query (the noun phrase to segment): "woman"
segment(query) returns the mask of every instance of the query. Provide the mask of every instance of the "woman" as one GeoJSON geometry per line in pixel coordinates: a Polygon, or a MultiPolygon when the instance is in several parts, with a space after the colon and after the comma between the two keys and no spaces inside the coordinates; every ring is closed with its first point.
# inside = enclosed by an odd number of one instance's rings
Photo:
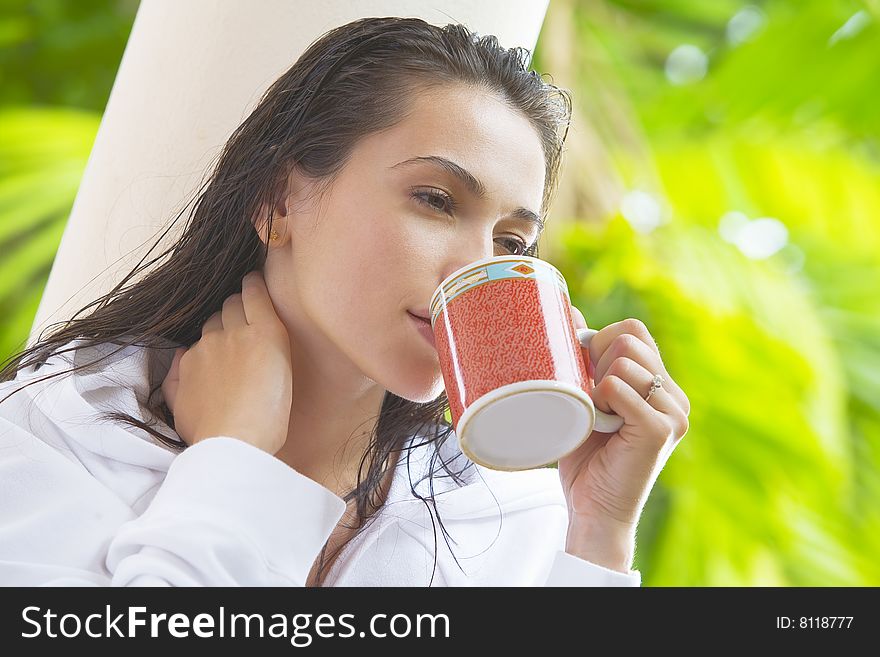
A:
{"type": "Polygon", "coordinates": [[[589,347],[599,383],[594,396],[597,407],[624,416],[625,426],[615,435],[596,434],[555,468],[496,473],[466,460],[444,415],[447,406],[437,353],[416,328],[433,290],[448,274],[476,259],[495,254],[533,254],[556,182],[570,114],[568,95],[525,69],[525,50],[502,50],[493,36],[478,38],[459,25],[436,27],[418,19],[368,18],[334,29],[312,45],[272,87],[228,141],[177,245],[135,270],[107,295],[9,362],[0,378],[0,583],[16,585],[608,585],[639,586],[641,573],[630,569],[638,517],[656,476],[687,427],[687,399],[665,370],[649,332],[634,319],[603,328],[589,347]],[[666,378],[661,388],[647,394],[655,373],[666,378]]]}

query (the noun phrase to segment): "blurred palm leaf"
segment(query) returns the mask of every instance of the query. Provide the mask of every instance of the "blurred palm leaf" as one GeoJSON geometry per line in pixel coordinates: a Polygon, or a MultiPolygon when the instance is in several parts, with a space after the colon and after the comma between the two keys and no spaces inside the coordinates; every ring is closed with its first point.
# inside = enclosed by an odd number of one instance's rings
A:
{"type": "Polygon", "coordinates": [[[876,80],[880,57],[875,45],[878,29],[859,2],[797,2],[564,0],[551,3],[548,21],[535,60],[537,67],[556,72],[560,54],[550,44],[567,39],[579,43],[578,64],[570,77],[553,80],[575,91],[575,128],[570,135],[568,188],[551,222],[558,224],[544,251],[560,266],[591,326],[600,327],[629,316],[643,318],[656,338],[670,372],[688,393],[692,403],[691,428],[657,482],[640,524],[636,563],[648,585],[878,585],[880,570],[873,557],[880,549],[880,296],[876,292],[880,271],[880,179],[876,80]],[[788,245],[770,259],[752,260],[719,236],[719,220],[730,211],[780,220],[788,230],[788,245]],[[708,71],[688,84],[670,84],[666,69],[670,54],[684,43],[700,48],[708,71]],[[619,209],[633,188],[654,198],[665,223],[651,233],[619,209]],[[732,18],[760,19],[743,39],[731,39],[732,18]],[[615,169],[598,175],[582,162],[599,159],[615,169]],[[588,211],[611,207],[610,216],[588,211]]]}
{"type": "Polygon", "coordinates": [[[864,162],[845,162],[842,153],[825,159],[783,149],[732,145],[722,142],[655,154],[675,220],[650,235],[639,234],[620,216],[603,225],[581,225],[568,233],[559,263],[592,327],[600,327],[628,316],[642,317],[656,337],[670,372],[688,393],[692,403],[692,428],[661,475],[646,512],[637,552],[649,585],[855,585],[880,582],[880,569],[871,555],[880,552],[880,457],[880,316],[875,282],[880,265],[875,244],[880,228],[865,219],[880,214],[880,172],[864,162]],[[713,212],[731,201],[724,181],[729,175],[739,180],[737,200],[760,208],[762,191],[774,188],[773,210],[792,227],[791,236],[803,253],[803,267],[795,267],[784,253],[768,260],[749,260],[708,225],[713,212]],[[850,196],[860,202],[848,206],[839,195],[833,180],[849,171],[859,171],[849,179],[850,196]],[[808,188],[815,204],[808,213],[795,189],[808,188]],[[779,186],[780,171],[797,185],[779,186]],[[720,184],[700,186],[698,181],[714,179],[720,184]],[[814,211],[836,207],[835,214],[814,211]]]}
{"type": "Polygon", "coordinates": [[[98,128],[100,116],[92,112],[64,109],[8,108],[0,111],[0,258],[0,313],[4,318],[4,326],[0,334],[0,353],[4,357],[24,346],[35,314],[98,128]]]}

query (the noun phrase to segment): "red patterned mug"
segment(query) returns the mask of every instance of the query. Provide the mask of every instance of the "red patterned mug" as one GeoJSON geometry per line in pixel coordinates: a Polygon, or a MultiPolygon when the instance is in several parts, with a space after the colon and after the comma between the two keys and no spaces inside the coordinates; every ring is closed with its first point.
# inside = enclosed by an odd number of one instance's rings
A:
{"type": "Polygon", "coordinates": [[[623,425],[622,417],[597,410],[589,394],[594,386],[579,346],[587,346],[596,330],[574,328],[566,282],[557,269],[545,261],[527,256],[496,256],[475,261],[451,274],[435,289],[430,302],[430,317],[456,435],[468,459],[495,470],[525,470],[552,464],[584,443],[593,431],[615,432],[623,425]]]}

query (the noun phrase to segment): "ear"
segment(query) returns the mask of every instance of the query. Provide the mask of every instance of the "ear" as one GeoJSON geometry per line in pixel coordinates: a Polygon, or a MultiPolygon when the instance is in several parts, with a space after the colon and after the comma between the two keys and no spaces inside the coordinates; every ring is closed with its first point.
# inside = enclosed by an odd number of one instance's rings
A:
{"type": "Polygon", "coordinates": [[[274,246],[280,244],[287,232],[287,222],[290,211],[289,203],[291,194],[295,191],[293,175],[286,178],[282,177],[277,183],[272,195],[275,199],[271,214],[271,229],[276,231],[278,235],[278,240],[270,240],[270,214],[268,210],[268,201],[261,202],[252,218],[252,222],[262,243],[274,246]]]}
{"type": "Polygon", "coordinates": [[[275,200],[271,218],[272,227],[278,234],[278,240],[270,241],[269,216],[266,202],[261,203],[252,219],[254,225],[261,240],[266,244],[273,246],[280,245],[289,233],[291,227],[289,224],[300,209],[295,203],[299,203],[299,199],[310,192],[313,182],[303,176],[295,165],[289,172],[287,176],[282,176],[279,180],[274,194],[275,200]]]}

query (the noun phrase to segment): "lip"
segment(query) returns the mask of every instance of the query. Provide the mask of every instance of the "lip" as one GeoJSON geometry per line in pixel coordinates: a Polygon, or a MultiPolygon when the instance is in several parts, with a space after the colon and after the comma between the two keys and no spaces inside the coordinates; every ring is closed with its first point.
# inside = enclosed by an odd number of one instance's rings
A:
{"type": "Polygon", "coordinates": [[[407,312],[414,327],[425,339],[436,351],[436,342],[433,330],[429,320],[419,317],[408,311],[407,312]]]}
{"type": "Polygon", "coordinates": [[[430,322],[430,311],[426,308],[420,308],[413,311],[407,311],[411,314],[422,319],[424,319],[430,322]]]}

